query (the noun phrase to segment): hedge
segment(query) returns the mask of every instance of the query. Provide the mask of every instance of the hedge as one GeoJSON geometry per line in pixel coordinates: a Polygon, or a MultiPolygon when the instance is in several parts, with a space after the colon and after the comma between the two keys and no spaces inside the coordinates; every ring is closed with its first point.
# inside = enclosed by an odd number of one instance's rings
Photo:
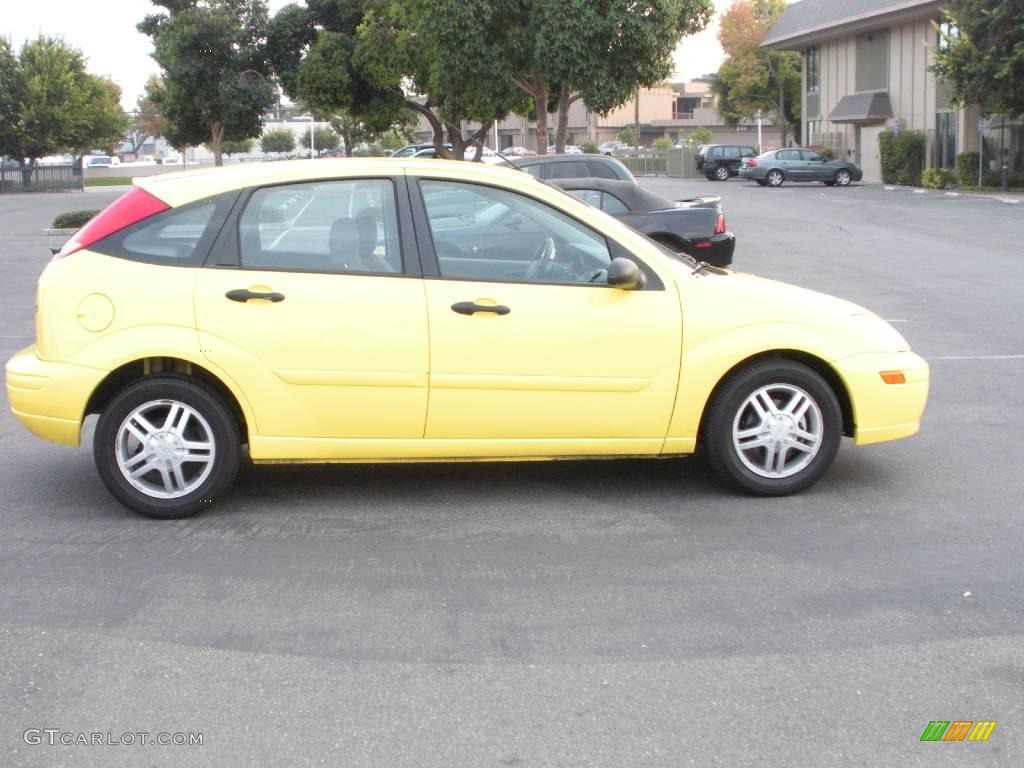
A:
{"type": "Polygon", "coordinates": [[[97,209],[95,210],[77,210],[63,213],[58,215],[53,221],[52,228],[57,229],[76,229],[81,227],[101,211],[97,209]]]}
{"type": "Polygon", "coordinates": [[[947,186],[956,181],[956,175],[951,171],[944,168],[930,168],[923,171],[921,182],[924,187],[935,189],[945,189],[947,186]]]}
{"type": "Polygon", "coordinates": [[[895,134],[887,130],[879,135],[879,142],[882,176],[884,183],[916,186],[920,185],[925,156],[925,134],[920,131],[905,130],[895,134]]]}
{"type": "Polygon", "coordinates": [[[965,152],[957,155],[956,162],[956,171],[959,182],[962,186],[974,186],[978,184],[978,176],[979,156],[977,152],[965,152]]]}

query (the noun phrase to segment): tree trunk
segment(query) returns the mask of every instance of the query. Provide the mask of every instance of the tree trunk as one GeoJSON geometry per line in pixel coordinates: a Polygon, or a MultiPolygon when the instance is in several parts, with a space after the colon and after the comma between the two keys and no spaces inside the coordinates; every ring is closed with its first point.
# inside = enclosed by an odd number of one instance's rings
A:
{"type": "Polygon", "coordinates": [[[548,115],[547,111],[548,99],[548,85],[545,79],[538,75],[534,80],[534,89],[533,96],[535,104],[535,108],[537,155],[546,155],[548,144],[548,130],[547,125],[548,115]]]}
{"type": "Polygon", "coordinates": [[[433,134],[433,145],[438,157],[449,158],[449,153],[444,147],[444,133],[445,129],[440,120],[430,107],[419,103],[410,99],[406,99],[405,102],[408,108],[424,116],[432,128],[433,134]]]}
{"type": "Polygon", "coordinates": [[[571,95],[568,82],[563,81],[560,88],[558,107],[556,133],[556,153],[564,153],[567,139],[569,110],[571,103],[571,95]]]}
{"type": "Polygon", "coordinates": [[[472,137],[471,142],[476,148],[476,153],[473,159],[473,162],[483,163],[484,147],[487,136],[492,125],[488,123],[483,123],[480,129],[472,137]]]}
{"type": "Polygon", "coordinates": [[[212,150],[214,155],[215,166],[220,167],[223,165],[222,149],[221,150],[224,133],[224,125],[219,121],[214,121],[211,125],[212,150]]]}
{"type": "Polygon", "coordinates": [[[464,138],[462,132],[461,127],[446,122],[449,141],[452,147],[451,152],[453,159],[461,161],[465,159],[465,150],[472,142],[464,138]]]}
{"type": "Polygon", "coordinates": [[[20,169],[22,176],[22,185],[24,191],[29,191],[31,188],[32,178],[36,163],[36,158],[31,157],[26,165],[23,159],[19,158],[20,169]]]}
{"type": "Polygon", "coordinates": [[[778,88],[778,101],[777,106],[780,129],[781,146],[786,147],[787,127],[785,113],[785,106],[784,85],[775,68],[772,61],[770,52],[766,52],[766,59],[771,77],[776,81],[778,88]]]}
{"type": "Polygon", "coordinates": [[[341,134],[345,147],[345,155],[348,157],[352,157],[353,147],[351,140],[351,132],[347,127],[342,127],[341,134]]]}

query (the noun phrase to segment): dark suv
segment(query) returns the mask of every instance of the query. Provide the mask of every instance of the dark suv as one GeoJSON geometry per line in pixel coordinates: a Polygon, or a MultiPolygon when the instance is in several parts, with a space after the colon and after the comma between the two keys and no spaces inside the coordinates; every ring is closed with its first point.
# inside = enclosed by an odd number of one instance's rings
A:
{"type": "Polygon", "coordinates": [[[738,176],[743,158],[757,157],[758,153],[753,147],[744,145],[713,144],[704,146],[696,156],[696,165],[698,170],[703,170],[707,179],[712,180],[726,181],[731,176],[738,176]]]}

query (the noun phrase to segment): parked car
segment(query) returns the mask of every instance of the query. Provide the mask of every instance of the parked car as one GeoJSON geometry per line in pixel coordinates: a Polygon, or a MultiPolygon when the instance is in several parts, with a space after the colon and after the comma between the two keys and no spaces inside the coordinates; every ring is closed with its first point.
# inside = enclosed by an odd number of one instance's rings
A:
{"type": "MultiPolygon", "coordinates": [[[[434,147],[433,142],[424,142],[426,143],[409,144],[395,151],[390,157],[395,158],[410,157],[423,150],[428,149],[433,149],[434,147]]],[[[451,146],[447,143],[443,145],[450,150],[451,146]]]]}
{"type": "Polygon", "coordinates": [[[526,147],[520,146],[512,146],[500,151],[502,155],[508,157],[529,157],[536,156],[536,152],[526,147]]]}
{"type": "Polygon", "coordinates": [[[607,141],[600,144],[598,148],[599,152],[604,155],[611,155],[614,151],[622,149],[628,149],[629,145],[621,141],[615,140],[611,141],[607,141]]]}
{"type": "Polygon", "coordinates": [[[741,178],[753,180],[761,186],[780,187],[785,181],[798,182],[820,181],[829,186],[847,186],[853,181],[860,181],[863,175],[861,169],[852,162],[831,159],[813,150],[802,148],[787,148],[767,152],[754,158],[745,158],[740,173],[741,178]]]}
{"type": "Polygon", "coordinates": [[[334,148],[336,149],[325,150],[319,153],[319,157],[324,158],[342,158],[346,157],[345,149],[341,148],[334,148]]]}
{"type": "Polygon", "coordinates": [[[738,176],[742,158],[756,156],[757,152],[753,147],[742,145],[711,144],[702,146],[695,156],[697,170],[702,170],[708,180],[728,181],[729,176],[738,176]]]}
{"type": "Polygon", "coordinates": [[[635,179],[629,169],[618,160],[609,156],[591,154],[577,155],[547,155],[528,158],[510,160],[513,164],[534,176],[546,180],[572,178],[594,177],[627,181],[635,183],[635,179]]]}
{"type": "Polygon", "coordinates": [[[77,446],[85,417],[96,414],[92,451],[100,478],[117,500],[147,516],[177,519],[220,501],[236,474],[244,446],[255,463],[507,459],[627,455],[680,456],[702,447],[721,478],[754,495],[785,495],[816,483],[833,461],[844,433],[863,445],[915,434],[928,396],[928,366],[890,325],[864,308],[800,288],[708,266],[663,248],[612,217],[520,172],[471,163],[437,163],[371,158],[336,164],[239,165],[217,173],[156,175],[134,179],[134,187],[79,230],[45,268],[37,286],[36,342],[6,363],[7,398],[17,419],[38,437],[77,446]],[[141,286],[160,286],[155,302],[141,286]]]}
{"type": "MultiPolygon", "coordinates": [[[[580,146],[566,144],[563,154],[581,154],[584,152],[580,146]]],[[[546,154],[557,154],[557,145],[553,144],[548,146],[546,154]]]]}
{"type": "Polygon", "coordinates": [[[560,179],[551,182],[587,203],[606,212],[675,252],[683,252],[699,260],[718,267],[726,267],[731,264],[735,245],[735,235],[727,230],[720,197],[716,196],[677,201],[670,201],[631,182],[594,178],[560,179]]]}
{"type": "Polygon", "coordinates": [[[110,167],[114,164],[112,158],[107,155],[86,155],[82,157],[82,168],[110,167]]]}

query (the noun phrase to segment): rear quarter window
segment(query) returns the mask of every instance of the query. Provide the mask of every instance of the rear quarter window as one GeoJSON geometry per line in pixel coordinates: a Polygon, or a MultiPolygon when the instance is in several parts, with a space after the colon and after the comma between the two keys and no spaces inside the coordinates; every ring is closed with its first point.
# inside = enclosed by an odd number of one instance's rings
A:
{"type": "Polygon", "coordinates": [[[90,250],[106,255],[142,262],[184,266],[196,266],[203,263],[238,194],[232,192],[196,201],[161,212],[134,224],[90,246],[90,250]]]}

